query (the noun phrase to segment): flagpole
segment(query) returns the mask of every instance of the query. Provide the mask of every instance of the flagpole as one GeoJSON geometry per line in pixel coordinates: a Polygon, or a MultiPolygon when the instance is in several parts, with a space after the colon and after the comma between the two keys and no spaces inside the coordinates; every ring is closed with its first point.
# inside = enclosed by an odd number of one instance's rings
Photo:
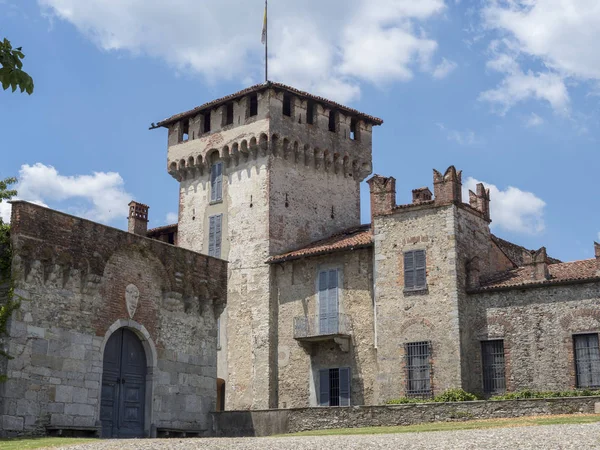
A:
{"type": "Polygon", "coordinates": [[[268,0],[265,0],[265,82],[268,82],[268,0]]]}

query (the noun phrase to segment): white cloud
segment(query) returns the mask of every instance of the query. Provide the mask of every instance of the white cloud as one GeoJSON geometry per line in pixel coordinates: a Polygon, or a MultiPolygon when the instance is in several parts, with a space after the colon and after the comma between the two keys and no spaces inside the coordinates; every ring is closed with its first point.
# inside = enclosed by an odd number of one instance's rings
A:
{"type": "Polygon", "coordinates": [[[443,58],[442,62],[436,66],[431,75],[436,79],[442,79],[444,78],[456,69],[457,65],[455,62],[447,60],[446,58],[443,58]]]}
{"type": "Polygon", "coordinates": [[[10,204],[4,201],[0,203],[0,220],[5,222],[6,223],[10,221],[10,217],[11,209],[10,204]]]}
{"type": "Polygon", "coordinates": [[[505,47],[519,57],[544,68],[538,73],[524,71],[517,67],[503,71],[508,75],[497,89],[487,92],[483,99],[498,102],[508,109],[517,102],[530,98],[542,99],[550,102],[555,110],[562,112],[569,101],[565,80],[588,81],[594,83],[600,80],[600,54],[597,50],[597,44],[600,40],[600,3],[596,0],[487,0],[482,11],[484,26],[501,34],[505,47]]]}
{"type": "MultiPolygon", "coordinates": [[[[95,172],[91,175],[84,175],[68,176],[60,175],[54,167],[38,163],[31,165],[22,165],[20,170],[16,187],[18,194],[17,198],[45,206],[49,204],[70,213],[103,223],[110,223],[118,219],[125,219],[128,214],[128,203],[133,197],[124,190],[124,181],[118,173],[110,172],[95,172]]],[[[8,220],[10,213],[10,205],[0,202],[0,213],[4,220],[8,220]]]]}
{"type": "MultiPolygon", "coordinates": [[[[433,69],[431,60],[437,48],[437,42],[425,33],[426,21],[445,10],[444,0],[378,0],[376,8],[370,0],[307,0],[300,2],[282,0],[269,5],[270,78],[343,101],[355,100],[360,94],[359,83],[364,80],[375,84],[410,80],[416,70],[442,73],[450,68],[448,61],[433,69]]],[[[178,0],[174,2],[154,0],[37,0],[50,18],[58,18],[69,22],[102,49],[110,51],[125,51],[135,54],[143,54],[162,59],[178,70],[200,73],[210,81],[226,79],[246,82],[262,80],[262,47],[260,40],[263,10],[261,2],[240,2],[236,0],[178,0]]]]}
{"type": "Polygon", "coordinates": [[[165,220],[168,225],[178,223],[178,214],[174,212],[169,212],[168,214],[167,212],[166,218],[165,220]]]}
{"type": "Polygon", "coordinates": [[[437,123],[438,128],[445,134],[447,139],[456,143],[462,146],[472,146],[481,144],[482,140],[478,137],[475,132],[471,130],[461,131],[449,129],[442,123],[437,123]]]}
{"type": "Polygon", "coordinates": [[[540,126],[544,123],[544,119],[538,115],[534,113],[531,113],[531,115],[527,117],[526,121],[525,123],[526,127],[530,128],[540,126]]]}
{"type": "MultiPolygon", "coordinates": [[[[496,227],[511,232],[527,234],[539,234],[545,229],[544,216],[544,210],[546,203],[534,194],[530,192],[523,191],[515,187],[510,186],[503,190],[501,190],[495,185],[483,182],[486,188],[490,188],[490,211],[492,222],[492,227],[496,227]]],[[[463,185],[463,198],[468,199],[468,190],[476,191],[476,185],[481,182],[471,177],[469,177],[463,185]]]]}

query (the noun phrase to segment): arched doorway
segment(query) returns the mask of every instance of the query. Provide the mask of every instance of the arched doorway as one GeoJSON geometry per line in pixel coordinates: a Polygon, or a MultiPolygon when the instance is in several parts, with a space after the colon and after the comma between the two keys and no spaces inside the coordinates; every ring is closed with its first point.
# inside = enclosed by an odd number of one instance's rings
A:
{"type": "Polygon", "coordinates": [[[100,417],[102,424],[102,438],[127,438],[144,437],[145,395],[147,364],[146,355],[141,341],[134,332],[126,328],[120,328],[113,333],[107,342],[104,351],[100,417]]]}

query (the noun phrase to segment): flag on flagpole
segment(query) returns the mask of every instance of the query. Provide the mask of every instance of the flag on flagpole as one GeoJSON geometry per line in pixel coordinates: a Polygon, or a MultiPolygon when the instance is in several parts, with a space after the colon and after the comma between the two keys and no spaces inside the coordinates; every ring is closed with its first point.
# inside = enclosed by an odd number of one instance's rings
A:
{"type": "Polygon", "coordinates": [[[267,38],[267,3],[265,0],[265,7],[263,25],[262,31],[261,42],[262,44],[266,44],[267,38]]]}

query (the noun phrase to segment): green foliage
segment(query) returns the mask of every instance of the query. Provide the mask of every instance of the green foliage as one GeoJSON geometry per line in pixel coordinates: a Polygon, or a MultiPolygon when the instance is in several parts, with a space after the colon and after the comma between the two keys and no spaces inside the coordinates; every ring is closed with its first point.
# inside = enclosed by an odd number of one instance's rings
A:
{"type": "Polygon", "coordinates": [[[582,389],[584,390],[564,391],[536,391],[526,390],[508,393],[491,397],[490,400],[506,400],[529,399],[535,399],[567,397],[592,396],[600,396],[600,390],[596,390],[582,389]]]}
{"type": "MultiPolygon", "coordinates": [[[[11,177],[0,181],[0,204],[4,200],[9,200],[17,194],[16,190],[11,190],[7,188],[11,185],[17,182],[16,178],[11,177]]],[[[0,223],[2,223],[2,219],[0,217],[0,223]]]]}
{"type": "Polygon", "coordinates": [[[32,77],[22,70],[23,65],[22,60],[26,57],[22,52],[22,48],[20,47],[13,49],[10,42],[5,38],[0,43],[0,82],[5,91],[11,86],[13,93],[19,87],[21,92],[26,92],[32,95],[34,88],[34,83],[32,77]]]}
{"type": "Polygon", "coordinates": [[[459,402],[481,400],[478,396],[467,392],[462,389],[449,389],[435,397],[433,400],[435,402],[459,402]]]}

